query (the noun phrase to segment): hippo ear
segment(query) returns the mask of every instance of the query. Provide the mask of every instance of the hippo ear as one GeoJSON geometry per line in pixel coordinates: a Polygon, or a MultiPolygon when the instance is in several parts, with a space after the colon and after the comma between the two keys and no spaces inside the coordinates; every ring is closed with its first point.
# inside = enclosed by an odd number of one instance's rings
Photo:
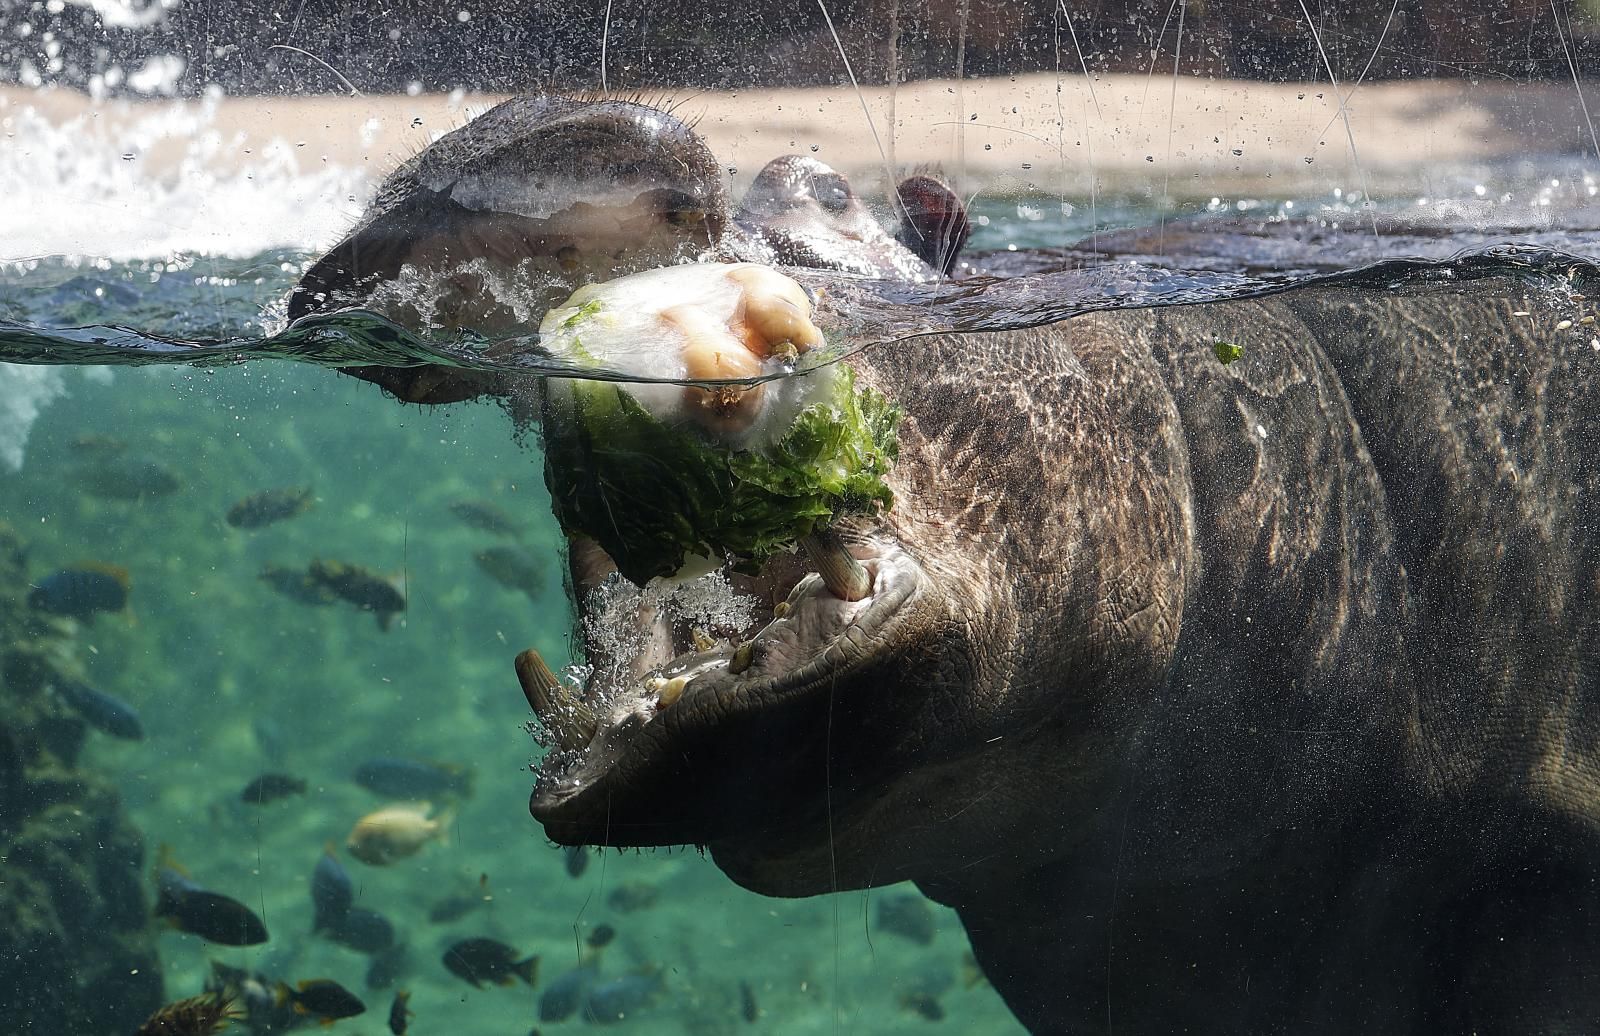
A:
{"type": "Polygon", "coordinates": [[[949,275],[954,268],[958,256],[971,234],[972,228],[963,203],[948,185],[929,175],[919,174],[907,178],[896,188],[905,213],[895,235],[903,245],[943,275],[949,275]]]}

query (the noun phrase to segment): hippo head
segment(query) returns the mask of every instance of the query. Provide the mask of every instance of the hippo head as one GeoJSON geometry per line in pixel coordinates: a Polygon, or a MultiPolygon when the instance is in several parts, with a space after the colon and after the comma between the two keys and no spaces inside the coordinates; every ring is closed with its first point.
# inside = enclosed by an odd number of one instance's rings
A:
{"type": "MultiPolygon", "coordinates": [[[[367,212],[348,236],[308,269],[288,301],[288,319],[359,303],[420,331],[468,328],[487,334],[536,326],[541,313],[585,283],[696,258],[719,244],[729,219],[726,193],[715,157],[688,125],[671,113],[633,101],[536,96],[508,100],[433,143],[387,177],[367,212]]],[[[408,402],[443,403],[506,392],[504,384],[486,375],[440,367],[345,368],[408,402]]]]}
{"type": "MultiPolygon", "coordinates": [[[[552,742],[530,805],[552,839],[565,844],[707,846],[731,877],[762,892],[798,895],[926,875],[930,860],[980,857],[995,829],[1023,821],[999,801],[971,812],[960,839],[934,819],[984,790],[984,769],[962,764],[1021,745],[1004,691],[1030,664],[1028,627],[1063,611],[1054,600],[1015,600],[1013,543],[985,539],[1006,486],[1043,484],[1038,448],[979,458],[970,448],[987,435],[1028,437],[1033,401],[996,399],[979,349],[942,340],[854,357],[855,375],[905,407],[901,461],[888,477],[897,504],[884,515],[846,520],[808,553],[780,554],[756,571],[729,575],[739,605],[712,619],[696,619],[683,599],[628,584],[598,544],[579,538],[570,543],[571,578],[590,672],[580,692],[525,654],[517,670],[552,742]]],[[[757,177],[737,212],[730,212],[716,160],[691,129],[668,113],[629,101],[528,98],[509,101],[434,143],[387,179],[367,215],[344,241],[309,269],[289,305],[292,317],[344,304],[399,303],[398,319],[413,326],[537,324],[539,313],[584,283],[708,255],[921,281],[948,271],[970,228],[954,194],[931,176],[915,176],[900,186],[897,232],[882,230],[843,176],[813,158],[779,157],[757,177]],[[494,291],[512,275],[522,278],[516,305],[494,291]],[[412,304],[421,286],[434,308],[424,315],[412,304]]],[[[354,369],[406,401],[433,403],[517,391],[503,379],[450,367],[354,369]]]]}
{"type": "MultiPolygon", "coordinates": [[[[994,350],[1016,350],[1015,341],[937,339],[852,357],[857,376],[905,406],[901,461],[888,478],[897,503],[883,515],[845,520],[826,541],[727,576],[747,610],[707,608],[692,586],[676,591],[630,585],[598,544],[580,536],[570,544],[571,579],[588,670],[559,679],[531,651],[518,658],[518,673],[551,741],[529,807],[551,838],[564,845],[704,845],[733,879],[764,894],[803,895],[914,878],[988,854],[998,833],[1027,822],[1031,807],[1006,773],[1032,772],[1044,783],[1064,765],[1055,734],[1038,732],[1040,700],[1059,702],[1059,688],[1039,683],[1058,661],[1048,625],[1067,618],[1105,645],[1116,635],[1119,596],[1069,595],[1069,578],[1017,578],[1021,567],[1059,565],[1059,561],[1017,557],[1018,543],[993,531],[1038,520],[1061,525],[1060,554],[1085,570],[1080,587],[1102,579],[1081,522],[1055,523],[1048,513],[1064,499],[1041,490],[1070,472],[1043,470],[1041,457],[1062,452],[1034,439],[1034,419],[1052,402],[1011,397],[1035,386],[993,384],[994,350]],[[1039,516],[1005,514],[1015,486],[1040,487],[1039,516]],[[984,795],[993,799],[955,825],[940,822],[984,795]],[[1013,453],[982,450],[989,437],[1018,446],[1013,453]]],[[[740,206],[723,251],[882,277],[932,278],[939,269],[876,225],[843,176],[815,160],[790,156],[769,163],[740,206]]],[[[928,233],[929,256],[943,265],[968,228],[953,194],[930,177],[918,177],[901,194],[928,233]]],[[[1156,521],[1138,543],[1153,557],[1170,547],[1171,525],[1156,521]]],[[[1103,658],[1077,667],[1086,685],[1112,687],[1103,658]]],[[[1151,618],[1175,608],[1176,592],[1163,583],[1151,618]]],[[[1090,439],[1093,425],[1055,422],[1055,433],[1090,439]]],[[[1088,464],[1108,455],[1096,442],[1074,454],[1088,464]]],[[[1158,624],[1141,620],[1127,627],[1155,642],[1158,624]]],[[[1157,665],[1155,649],[1134,656],[1157,665]]]]}

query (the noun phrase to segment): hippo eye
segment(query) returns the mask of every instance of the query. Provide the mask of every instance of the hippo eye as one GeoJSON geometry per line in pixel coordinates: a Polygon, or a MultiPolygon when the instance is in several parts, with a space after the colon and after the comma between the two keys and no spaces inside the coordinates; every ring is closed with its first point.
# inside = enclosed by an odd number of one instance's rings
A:
{"type": "Polygon", "coordinates": [[[852,198],[852,193],[848,182],[840,173],[826,173],[812,176],[812,192],[823,208],[833,212],[840,212],[847,208],[852,198]]]}
{"type": "Polygon", "coordinates": [[[705,208],[701,200],[693,195],[683,191],[672,189],[661,189],[651,192],[653,208],[660,217],[672,226],[693,226],[704,222],[706,217],[705,208]]]}

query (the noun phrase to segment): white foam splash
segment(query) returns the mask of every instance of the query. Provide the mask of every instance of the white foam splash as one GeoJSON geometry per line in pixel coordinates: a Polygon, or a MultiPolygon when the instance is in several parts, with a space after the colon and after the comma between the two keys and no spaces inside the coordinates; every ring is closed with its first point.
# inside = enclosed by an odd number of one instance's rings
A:
{"type": "Polygon", "coordinates": [[[362,168],[328,162],[285,140],[247,146],[242,130],[220,128],[215,118],[221,94],[140,109],[130,118],[104,118],[97,107],[63,120],[52,108],[48,90],[36,96],[0,93],[0,198],[0,261],[56,254],[126,259],[156,258],[195,252],[243,257],[276,247],[315,249],[332,244],[370,193],[367,172],[362,168]]]}
{"type": "Polygon", "coordinates": [[[67,392],[63,370],[55,367],[0,364],[0,466],[14,472],[21,468],[31,427],[45,405],[67,392]]]}

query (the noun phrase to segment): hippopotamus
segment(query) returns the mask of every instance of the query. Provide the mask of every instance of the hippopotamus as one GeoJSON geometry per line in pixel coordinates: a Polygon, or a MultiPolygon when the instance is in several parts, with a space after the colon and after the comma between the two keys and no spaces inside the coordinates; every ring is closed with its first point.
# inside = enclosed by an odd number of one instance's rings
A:
{"type": "MultiPolygon", "coordinates": [[[[861,596],[795,555],[731,578],[757,602],[748,628],[724,644],[642,610],[636,657],[589,659],[628,693],[575,690],[526,654],[516,666],[554,741],[530,803],[547,836],[561,845],[700,845],[735,883],[769,896],[806,896],[908,881],[959,914],[983,973],[1031,1032],[1584,1032],[1600,1018],[1600,716],[1595,706],[1600,596],[1600,349],[1508,277],[1396,293],[1318,285],[1250,301],[1100,312],[1020,330],[934,335],[849,356],[857,377],[904,408],[891,510],[838,523],[833,541],[867,576],[861,596]],[[666,666],[696,673],[666,699],[666,666]]],[[[841,176],[810,158],[779,158],[736,208],[705,145],[673,114],[638,103],[541,98],[512,100],[436,143],[392,175],[354,233],[307,273],[291,312],[367,298],[402,270],[525,264],[558,295],[582,280],[697,257],[799,264],[914,280],[946,275],[968,227],[953,194],[930,176],[899,191],[899,228],[881,230],[841,176]]],[[[358,372],[414,403],[519,393],[516,378],[426,368],[358,372]]],[[[618,578],[603,549],[577,538],[568,561],[580,611],[618,578]]]]}

